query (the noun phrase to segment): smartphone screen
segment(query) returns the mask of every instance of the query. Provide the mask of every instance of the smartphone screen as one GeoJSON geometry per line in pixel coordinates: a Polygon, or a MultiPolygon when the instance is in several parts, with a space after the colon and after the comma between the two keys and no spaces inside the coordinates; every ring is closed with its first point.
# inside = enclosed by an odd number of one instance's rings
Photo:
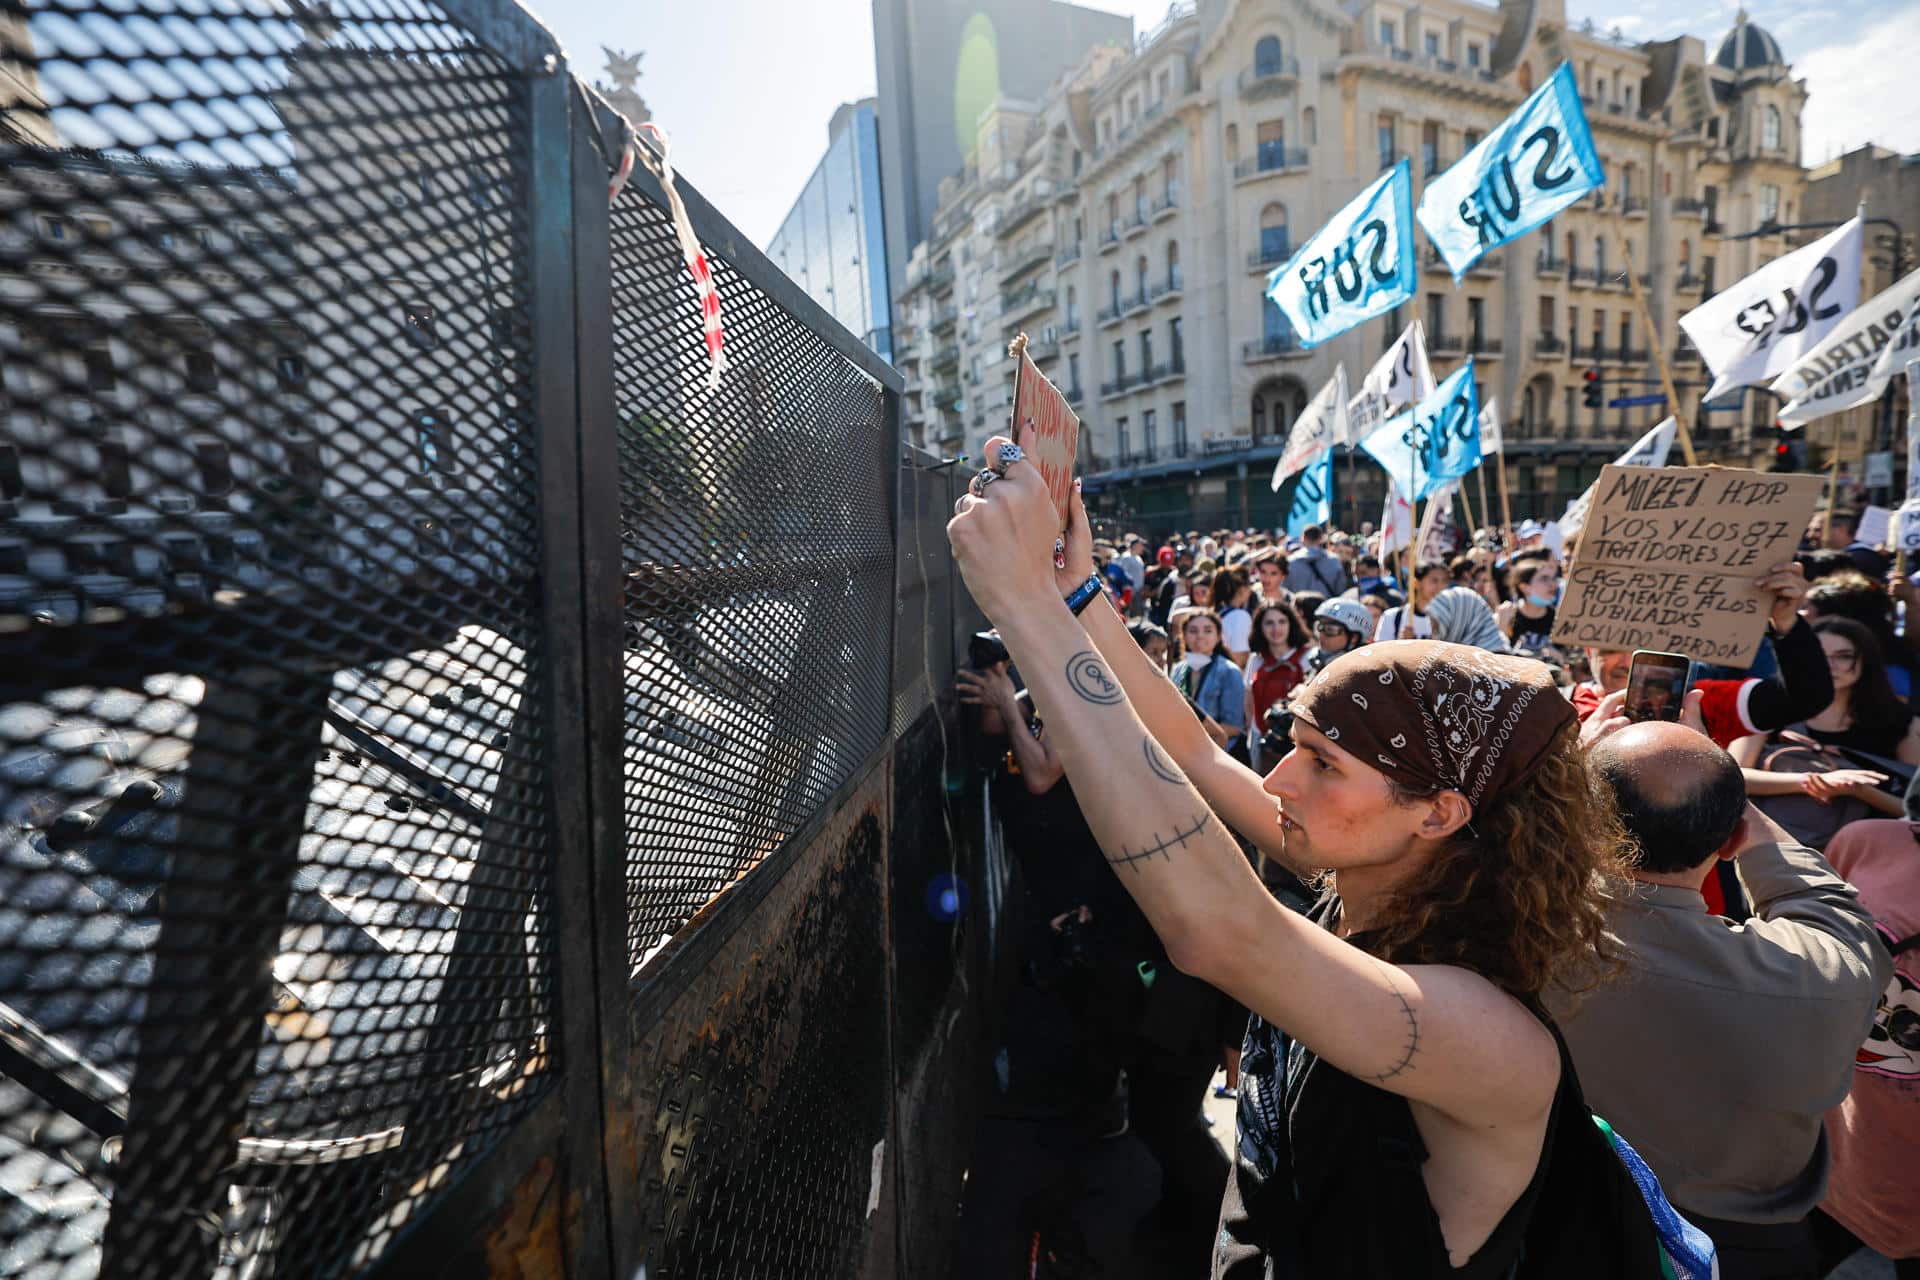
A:
{"type": "Polygon", "coordinates": [[[1633,656],[1628,680],[1625,714],[1634,721],[1658,720],[1675,721],[1680,717],[1691,662],[1682,655],[1649,651],[1636,651],[1633,656]]]}

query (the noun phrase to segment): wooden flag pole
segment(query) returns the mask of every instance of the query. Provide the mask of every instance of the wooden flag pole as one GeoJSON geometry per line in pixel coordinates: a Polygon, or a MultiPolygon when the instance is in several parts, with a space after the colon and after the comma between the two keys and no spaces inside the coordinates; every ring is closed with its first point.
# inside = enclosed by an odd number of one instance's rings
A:
{"type": "Polygon", "coordinates": [[[1502,514],[1504,537],[1503,547],[1510,558],[1515,550],[1509,491],[1504,460],[1504,429],[1502,435],[1502,449],[1496,456],[1497,484],[1502,501],[1502,514]]]}
{"type": "Polygon", "coordinates": [[[1837,480],[1840,462],[1840,417],[1836,415],[1830,417],[1832,438],[1830,449],[1829,473],[1826,497],[1826,515],[1823,520],[1822,527],[1823,538],[1831,522],[1837,497],[1837,480]]]}
{"type": "Polygon", "coordinates": [[[1627,280],[1659,370],[1670,410],[1678,426],[1677,434],[1687,466],[1696,466],[1697,462],[1691,438],[1690,426],[1684,408],[1679,399],[1660,332],[1654,325],[1639,283],[1630,247],[1620,228],[1621,216],[1617,207],[1612,227],[1626,266],[1627,280]]]}
{"type": "Polygon", "coordinates": [[[1456,482],[1456,490],[1459,496],[1461,506],[1466,516],[1468,541],[1471,542],[1471,536],[1478,523],[1466,492],[1466,485],[1456,482]]]}
{"type": "MultiPolygon", "coordinates": [[[[1493,513],[1488,501],[1487,490],[1485,484],[1485,458],[1481,465],[1475,469],[1476,486],[1479,496],[1480,510],[1485,517],[1485,528],[1491,530],[1493,526],[1493,513]]],[[[1501,442],[1504,447],[1504,435],[1501,442]]]]}

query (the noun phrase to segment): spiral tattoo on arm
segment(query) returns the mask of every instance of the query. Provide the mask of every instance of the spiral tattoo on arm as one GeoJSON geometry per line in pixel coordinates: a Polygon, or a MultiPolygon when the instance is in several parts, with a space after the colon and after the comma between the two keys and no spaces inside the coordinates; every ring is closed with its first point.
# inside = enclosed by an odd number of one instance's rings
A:
{"type": "Polygon", "coordinates": [[[1090,650],[1082,650],[1071,656],[1066,663],[1065,674],[1073,691],[1084,700],[1097,705],[1108,706],[1117,705],[1124,701],[1125,695],[1119,684],[1107,671],[1098,654],[1090,650]]]}

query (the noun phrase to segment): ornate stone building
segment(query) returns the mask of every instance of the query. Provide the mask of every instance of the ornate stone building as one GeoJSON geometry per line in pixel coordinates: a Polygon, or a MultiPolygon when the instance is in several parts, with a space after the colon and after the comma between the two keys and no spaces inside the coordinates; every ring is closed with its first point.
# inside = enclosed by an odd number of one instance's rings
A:
{"type": "MultiPolygon", "coordinates": [[[[1659,392],[1656,344],[1669,355],[1702,455],[1739,464],[1771,456],[1773,400],[1758,389],[1700,415],[1708,373],[1679,337],[1676,319],[1711,293],[1800,241],[1765,228],[1797,221],[1804,196],[1798,121],[1807,95],[1770,35],[1741,16],[1712,52],[1696,37],[1640,45],[1566,23],[1564,1],[1201,0],[1177,7],[1131,49],[1095,48],[1035,103],[1000,99],[982,114],[972,164],[943,185],[932,237],[914,250],[896,317],[913,431],[932,447],[973,448],[1004,416],[1012,374],[1005,340],[1024,329],[1044,370],[1074,397],[1083,417],[1083,472],[1097,504],[1151,527],[1276,519],[1280,504],[1265,480],[1294,417],[1340,361],[1355,381],[1409,320],[1423,319],[1439,377],[1472,354],[1483,394],[1499,397],[1517,513],[1555,514],[1616,453],[1663,414],[1658,408],[1588,410],[1581,404],[1584,371],[1599,370],[1607,399],[1659,392]],[[1417,203],[1425,180],[1449,167],[1563,62],[1572,63],[1607,174],[1606,188],[1544,227],[1490,254],[1456,286],[1423,239],[1420,293],[1410,306],[1305,352],[1264,297],[1265,275],[1386,166],[1411,158],[1417,203]],[[1655,323],[1650,333],[1625,282],[1629,255],[1655,323]]],[[[1375,519],[1383,486],[1376,467],[1340,468],[1342,516],[1375,519]]]]}

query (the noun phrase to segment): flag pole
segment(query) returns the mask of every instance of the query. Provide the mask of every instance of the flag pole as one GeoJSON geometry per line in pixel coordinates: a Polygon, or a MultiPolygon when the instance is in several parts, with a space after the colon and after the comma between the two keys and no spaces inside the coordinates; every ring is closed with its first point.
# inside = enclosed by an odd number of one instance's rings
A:
{"type": "Polygon", "coordinates": [[[1503,547],[1510,558],[1514,551],[1513,538],[1513,523],[1511,513],[1510,499],[1504,459],[1504,443],[1505,433],[1503,427],[1500,451],[1496,455],[1497,482],[1502,502],[1502,513],[1504,538],[1503,547]]]}
{"type": "Polygon", "coordinates": [[[1832,521],[1837,497],[1837,480],[1840,462],[1840,415],[1830,415],[1832,441],[1830,447],[1829,473],[1826,497],[1826,514],[1822,527],[1823,538],[1832,521]]]}
{"type": "Polygon", "coordinates": [[[1462,483],[1456,483],[1456,490],[1459,496],[1461,505],[1467,519],[1467,531],[1469,544],[1471,542],[1472,532],[1479,525],[1466,492],[1466,486],[1462,483]]]}
{"type": "MultiPolygon", "coordinates": [[[[1476,486],[1479,494],[1480,510],[1485,515],[1486,521],[1485,527],[1491,531],[1493,524],[1493,512],[1488,502],[1488,496],[1485,484],[1485,460],[1483,456],[1482,464],[1475,469],[1476,486]]],[[[1501,445],[1505,445],[1503,436],[1501,445]]]]}
{"type": "Polygon", "coordinates": [[[1616,206],[1613,222],[1614,234],[1626,266],[1627,280],[1659,370],[1671,413],[1677,424],[1677,434],[1687,466],[1696,466],[1697,461],[1692,442],[1690,426],[1685,410],[1678,397],[1660,331],[1654,325],[1639,283],[1630,247],[1621,230],[1621,211],[1616,206]]]}

